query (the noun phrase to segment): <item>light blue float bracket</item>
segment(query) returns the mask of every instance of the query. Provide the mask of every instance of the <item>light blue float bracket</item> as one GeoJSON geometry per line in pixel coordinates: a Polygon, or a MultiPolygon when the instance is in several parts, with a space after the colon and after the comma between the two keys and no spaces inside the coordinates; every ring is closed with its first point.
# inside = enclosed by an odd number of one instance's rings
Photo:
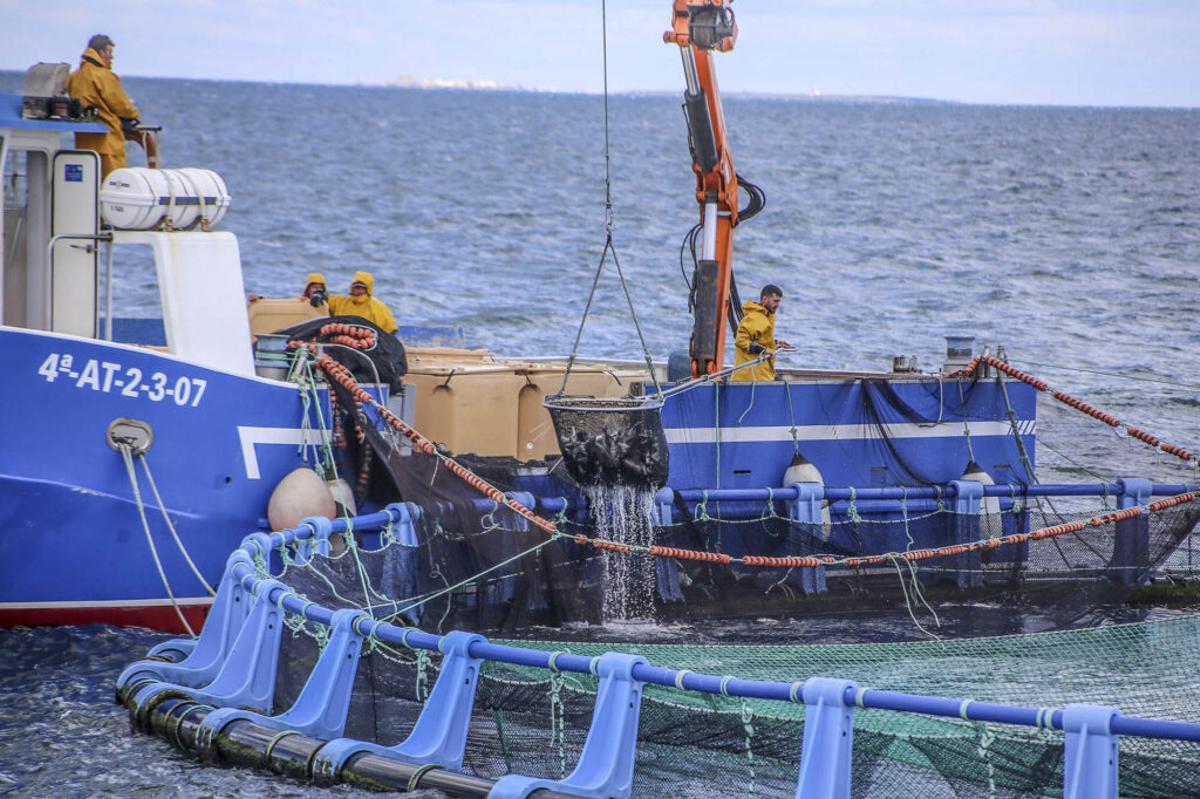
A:
{"type": "Polygon", "coordinates": [[[658,526],[667,527],[673,524],[674,490],[668,487],[664,487],[656,492],[655,497],[655,506],[657,513],[657,517],[658,526]]]}
{"type": "Polygon", "coordinates": [[[561,781],[510,774],[497,781],[489,794],[489,799],[523,799],[535,791],[545,788],[588,799],[625,799],[631,795],[641,697],[643,683],[634,679],[632,673],[635,665],[647,663],[643,657],[621,653],[609,652],[597,658],[595,671],[600,680],[592,721],[578,764],[572,773],[561,781]]]}
{"type": "MultiPolygon", "coordinates": [[[[823,529],[822,505],[825,500],[823,483],[806,482],[791,485],[797,492],[797,498],[786,503],[790,521],[815,526],[818,531],[823,529]]],[[[802,590],[807,594],[822,593],[827,590],[824,565],[812,568],[803,568],[799,569],[802,590]]],[[[796,554],[811,555],[811,551],[796,554]]]]}
{"type": "MultiPolygon", "coordinates": [[[[509,492],[505,495],[512,500],[530,509],[536,508],[536,498],[531,492],[509,492]]],[[[528,519],[514,511],[510,511],[515,531],[526,532],[530,530],[530,523],[528,519]]]]}
{"type": "Polygon", "coordinates": [[[133,663],[124,670],[115,682],[118,696],[140,682],[164,682],[193,687],[203,686],[212,681],[227,658],[247,616],[247,609],[250,604],[245,591],[234,572],[237,565],[252,567],[251,559],[242,550],[236,550],[229,557],[213,603],[198,639],[194,641],[167,641],[150,650],[150,656],[185,643],[189,650],[185,658],[177,663],[144,660],[133,663]]]}
{"type": "Polygon", "coordinates": [[[389,747],[350,738],[332,740],[320,749],[313,759],[312,777],[320,785],[334,784],[342,767],[351,756],[364,752],[415,765],[435,765],[444,769],[457,771],[461,769],[473,710],[481,660],[469,654],[472,644],[488,642],[483,635],[455,631],[444,635],[438,646],[444,657],[439,676],[412,731],[402,743],[389,747]]]}
{"type": "Polygon", "coordinates": [[[1118,766],[1119,736],[1111,731],[1112,720],[1119,714],[1116,707],[1070,704],[1063,711],[1063,726],[1065,733],[1064,799],[1115,799],[1118,795],[1118,766]]]}
{"type": "MultiPolygon", "coordinates": [[[[1136,518],[1116,522],[1110,573],[1113,580],[1124,585],[1139,585],[1148,582],[1150,569],[1149,555],[1150,547],[1149,537],[1150,523],[1149,515],[1144,513],[1136,518]]],[[[1147,505],[1152,501],[1153,483],[1147,479],[1126,478],[1117,481],[1119,492],[1117,498],[1118,510],[1147,505]]]]}
{"type": "Polygon", "coordinates": [[[332,521],[327,518],[315,516],[303,519],[300,525],[309,527],[313,532],[309,538],[296,540],[294,560],[298,563],[304,564],[311,559],[314,553],[327,558],[331,553],[329,538],[332,533],[332,521]]]}
{"type": "Polygon", "coordinates": [[[357,630],[359,621],[374,621],[357,609],[342,609],[333,614],[330,637],[292,708],[277,716],[268,716],[234,706],[223,706],[209,713],[202,721],[197,732],[196,749],[202,760],[215,761],[215,739],[222,729],[234,720],[247,720],[278,731],[288,731],[319,739],[339,738],[343,732],[361,653],[364,635],[357,630]]]}
{"type": "MultiPolygon", "coordinates": [[[[680,578],[681,566],[675,558],[654,558],[656,574],[656,586],[659,596],[663,602],[670,603],[684,602],[685,598],[680,588],[680,578]]],[[[654,501],[658,527],[669,528],[673,523],[674,490],[668,487],[664,487],[656,492],[654,501]]]]}
{"type": "Polygon", "coordinates": [[[420,517],[420,507],[414,503],[403,502],[388,504],[384,509],[391,521],[391,529],[392,535],[400,546],[414,548],[419,545],[415,525],[420,517]]]}
{"type": "MultiPolygon", "coordinates": [[[[978,541],[981,536],[981,515],[983,508],[983,484],[973,480],[956,480],[949,483],[954,493],[947,545],[966,544],[978,541]]],[[[950,577],[959,589],[983,586],[982,558],[980,552],[969,552],[940,559],[951,570],[950,577]]]]}
{"type": "Polygon", "coordinates": [[[137,689],[131,705],[136,726],[143,726],[145,715],[156,705],[155,697],[184,696],[194,701],[219,707],[231,706],[246,707],[267,712],[272,707],[284,614],[271,598],[272,591],[288,592],[287,586],[277,580],[264,580],[257,585],[254,604],[229,653],[212,682],[202,687],[185,686],[168,682],[154,682],[137,689]]]}
{"type": "Polygon", "coordinates": [[[859,688],[854,681],[817,677],[805,681],[802,694],[806,706],[799,777],[795,799],[850,799],[853,728],[855,704],[846,702],[846,694],[856,694],[859,688]]]}

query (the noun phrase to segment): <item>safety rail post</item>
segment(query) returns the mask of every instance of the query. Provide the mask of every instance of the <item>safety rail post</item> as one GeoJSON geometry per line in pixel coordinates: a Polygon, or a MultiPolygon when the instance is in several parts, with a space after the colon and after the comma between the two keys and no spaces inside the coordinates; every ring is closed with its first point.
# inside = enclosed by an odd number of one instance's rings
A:
{"type": "MultiPolygon", "coordinates": [[[[952,507],[953,514],[948,526],[949,538],[948,544],[967,544],[977,541],[981,535],[981,520],[983,493],[983,486],[980,482],[971,480],[953,480],[948,484],[954,497],[952,507]]],[[[950,557],[949,562],[954,563],[953,580],[958,588],[978,587],[983,585],[982,558],[978,552],[967,552],[950,557]]]]}
{"type": "MultiPolygon", "coordinates": [[[[796,499],[787,501],[788,518],[793,522],[815,526],[817,530],[823,530],[822,505],[824,498],[824,485],[816,482],[793,483],[789,488],[794,488],[797,494],[796,499]]],[[[827,589],[824,566],[798,568],[801,589],[807,594],[816,593],[824,593],[827,589]]],[[[797,554],[806,555],[813,554],[810,550],[797,554]]]]}
{"type": "Polygon", "coordinates": [[[846,703],[846,695],[857,695],[858,687],[856,681],[818,677],[811,677],[803,684],[802,694],[805,705],[804,725],[799,776],[795,799],[850,799],[855,703],[846,703]]]}
{"type": "Polygon", "coordinates": [[[634,666],[647,663],[644,657],[614,652],[609,652],[595,659],[593,671],[600,679],[591,725],[578,763],[572,773],[560,781],[512,774],[499,779],[489,794],[489,799],[523,799],[539,789],[560,790],[564,793],[584,799],[626,799],[631,795],[639,718],[643,683],[632,677],[634,666]]]}
{"type": "Polygon", "coordinates": [[[280,715],[270,716],[233,706],[219,707],[207,714],[200,724],[196,738],[196,750],[200,758],[208,762],[216,761],[216,738],[227,725],[236,720],[247,720],[281,732],[286,731],[320,739],[338,738],[343,733],[364,636],[357,628],[359,620],[371,618],[358,609],[342,609],[333,614],[330,637],[293,705],[280,715]]]}
{"type": "Polygon", "coordinates": [[[134,693],[131,704],[134,726],[140,728],[158,700],[172,696],[184,696],[194,701],[219,707],[226,706],[246,707],[268,712],[272,706],[284,613],[269,597],[273,590],[288,591],[287,586],[276,580],[262,580],[256,587],[254,604],[226,658],[212,681],[200,686],[189,686],[166,682],[155,682],[143,685],[134,693]]]}
{"type": "Polygon", "coordinates": [[[311,768],[312,779],[319,784],[327,786],[336,782],[341,768],[352,756],[364,752],[414,765],[431,766],[454,771],[461,770],[474,704],[481,660],[470,653],[471,645],[488,642],[481,634],[454,631],[442,636],[439,647],[444,656],[440,673],[411,732],[401,743],[388,747],[351,738],[339,738],[330,741],[314,756],[311,768]]]}
{"type": "Polygon", "coordinates": [[[1076,704],[1068,704],[1063,711],[1063,726],[1065,734],[1064,799],[1115,799],[1118,795],[1119,773],[1118,761],[1119,749],[1119,736],[1112,732],[1112,721],[1119,714],[1116,707],[1076,704]]]}
{"type": "Polygon", "coordinates": [[[250,603],[236,574],[236,566],[252,567],[252,561],[246,553],[239,549],[229,556],[213,604],[197,640],[173,639],[157,645],[149,651],[147,658],[136,662],[125,668],[116,681],[118,699],[139,684],[152,681],[174,683],[191,686],[200,686],[212,681],[225,661],[246,619],[250,603]],[[168,651],[181,651],[185,656],[180,661],[172,663],[152,659],[168,651]]]}
{"type": "MultiPolygon", "coordinates": [[[[1120,521],[1115,524],[1112,559],[1110,565],[1110,574],[1113,580],[1124,585],[1141,585],[1149,580],[1150,523],[1149,514],[1144,513],[1136,517],[1120,521]]],[[[1153,493],[1153,485],[1150,480],[1139,478],[1125,478],[1117,481],[1117,508],[1121,510],[1149,504],[1153,493]]]]}

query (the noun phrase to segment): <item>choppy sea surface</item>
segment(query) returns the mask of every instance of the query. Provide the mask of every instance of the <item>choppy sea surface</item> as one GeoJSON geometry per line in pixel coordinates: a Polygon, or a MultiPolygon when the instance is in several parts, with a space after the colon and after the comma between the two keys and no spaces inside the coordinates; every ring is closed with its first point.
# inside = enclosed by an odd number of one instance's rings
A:
{"type": "MultiPolygon", "coordinates": [[[[823,368],[888,369],[893,355],[915,355],[925,370],[941,366],[945,334],[964,334],[1005,349],[1015,364],[1113,414],[1194,451],[1200,446],[1200,111],[814,102],[731,97],[725,107],[737,170],[767,192],[767,209],[737,231],[735,260],[744,297],[771,281],[786,291],[777,331],[799,347],[790,364],[823,368]]],[[[282,295],[300,292],[306,271],[323,271],[337,290],[360,268],[376,273],[377,291],[402,323],[463,325],[469,342],[505,353],[549,355],[568,353],[605,238],[603,116],[600,97],[134,79],[124,81],[148,123],[162,124],[165,165],[210,167],[222,174],[235,200],[222,226],[239,236],[248,291],[282,295]]],[[[0,632],[0,796],[307,796],[327,793],[250,772],[203,767],[157,739],[129,734],[124,711],[111,704],[112,679],[159,637],[135,631],[91,627],[0,632]]],[[[615,243],[653,356],[686,349],[689,325],[679,243],[697,217],[683,117],[674,96],[618,96],[610,101],[615,243]]],[[[1198,475],[1053,403],[1039,408],[1039,460],[1043,479],[1078,480],[1136,475],[1172,482],[1196,481],[1198,475]]],[[[619,286],[609,275],[584,332],[584,353],[634,357],[639,347],[619,286]]],[[[154,316],[158,305],[147,262],[118,265],[117,315],[154,316]]],[[[917,637],[904,614],[859,625],[854,634],[868,640],[917,637]]],[[[20,75],[0,72],[0,92],[19,89],[20,75]]]]}

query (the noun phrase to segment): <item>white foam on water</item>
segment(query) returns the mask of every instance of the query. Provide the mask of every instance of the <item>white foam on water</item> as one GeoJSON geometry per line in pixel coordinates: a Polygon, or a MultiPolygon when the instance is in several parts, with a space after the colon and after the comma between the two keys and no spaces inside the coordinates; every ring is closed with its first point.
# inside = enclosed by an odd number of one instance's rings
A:
{"type": "MultiPolygon", "coordinates": [[[[597,535],[616,542],[633,546],[648,547],[653,543],[655,492],[651,487],[585,486],[591,520],[597,535]]],[[[606,551],[604,555],[605,575],[604,605],[602,615],[604,622],[640,620],[653,620],[656,583],[656,566],[652,557],[645,554],[606,551]]]]}

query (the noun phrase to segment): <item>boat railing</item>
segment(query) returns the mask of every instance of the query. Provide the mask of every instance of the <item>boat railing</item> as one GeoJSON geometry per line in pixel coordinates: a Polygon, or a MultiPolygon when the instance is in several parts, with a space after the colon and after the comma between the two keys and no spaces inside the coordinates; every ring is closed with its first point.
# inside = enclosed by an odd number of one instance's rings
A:
{"type": "Polygon", "coordinates": [[[1064,732],[1064,797],[1114,796],[1119,783],[1119,739],[1123,736],[1200,743],[1200,723],[1122,715],[1118,707],[1079,703],[1056,707],[1022,706],[874,689],[845,678],[797,675],[796,681],[746,679],[659,667],[638,656],[616,651],[594,657],[493,643],[480,634],[455,632],[439,635],[377,619],[357,607],[337,610],[308,601],[268,573],[262,565],[278,550],[293,548],[299,556],[328,554],[330,535],[410,524],[414,508],[402,503],[354,519],[310,519],[292,530],[251,534],[230,557],[212,610],[198,641],[170,641],[151,650],[151,658],[129,665],[117,680],[118,693],[130,707],[135,723],[172,732],[177,742],[191,741],[201,754],[243,750],[248,739],[264,746],[247,763],[271,762],[271,753],[302,745],[309,777],[327,783],[356,770],[376,780],[412,790],[427,772],[441,770],[424,785],[437,788],[456,777],[476,781],[475,789],[497,797],[527,796],[536,789],[567,796],[630,796],[643,686],[805,705],[805,719],[796,797],[851,795],[855,712],[864,708],[1064,732]],[[561,781],[511,774],[494,783],[455,773],[461,769],[480,669],[484,661],[592,676],[598,679],[592,722],[576,769],[561,781]],[[443,656],[440,674],[409,737],[393,748],[342,737],[360,653],[371,639],[443,656]],[[270,716],[281,624],[287,615],[329,628],[328,641],[292,708],[270,716]],[[220,749],[219,738],[234,734],[233,722],[252,724],[236,746],[220,749]],[[164,662],[163,655],[172,650],[186,656],[177,663],[164,662]]]}

